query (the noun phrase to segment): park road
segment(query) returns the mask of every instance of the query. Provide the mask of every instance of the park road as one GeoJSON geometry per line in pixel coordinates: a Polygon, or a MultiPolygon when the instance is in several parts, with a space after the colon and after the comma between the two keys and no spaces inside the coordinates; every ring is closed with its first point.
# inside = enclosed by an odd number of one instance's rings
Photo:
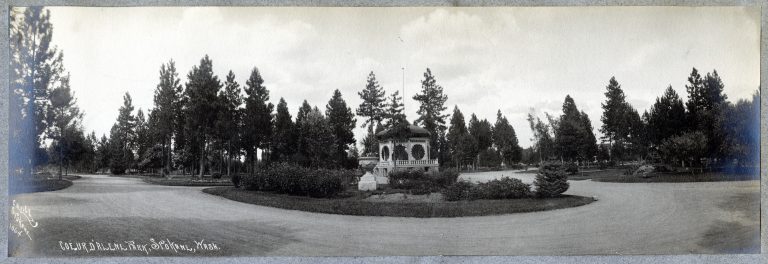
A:
{"type": "Polygon", "coordinates": [[[24,194],[11,197],[20,206],[27,206],[38,225],[30,230],[30,236],[11,237],[9,252],[13,257],[52,256],[185,256],[261,255],[284,256],[435,255],[576,255],[611,254],[758,253],[759,249],[759,181],[692,183],[607,183],[588,181],[570,181],[571,187],[566,194],[597,197],[598,201],[585,206],[541,212],[476,217],[434,218],[369,217],[322,214],[280,209],[246,204],[203,193],[200,187],[173,187],[147,184],[140,179],[99,175],[83,175],[73,186],[60,191],[24,194]],[[174,250],[142,251],[138,250],[75,251],[67,247],[81,243],[129,243],[153,245],[150,241],[162,241],[195,247],[197,242],[216,245],[214,249],[192,251],[174,250]]]}

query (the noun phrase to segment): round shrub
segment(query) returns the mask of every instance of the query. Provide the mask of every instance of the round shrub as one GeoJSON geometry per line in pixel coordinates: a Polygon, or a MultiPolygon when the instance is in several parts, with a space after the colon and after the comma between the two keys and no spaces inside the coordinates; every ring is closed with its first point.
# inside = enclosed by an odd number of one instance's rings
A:
{"type": "Polygon", "coordinates": [[[551,163],[544,163],[540,168],[538,173],[534,181],[534,186],[536,186],[536,195],[540,197],[555,197],[560,195],[569,189],[569,184],[567,181],[567,175],[562,165],[551,163]]]}
{"type": "Polygon", "coordinates": [[[220,179],[222,178],[222,174],[218,172],[216,172],[212,174],[212,178],[215,179],[220,179]]]}

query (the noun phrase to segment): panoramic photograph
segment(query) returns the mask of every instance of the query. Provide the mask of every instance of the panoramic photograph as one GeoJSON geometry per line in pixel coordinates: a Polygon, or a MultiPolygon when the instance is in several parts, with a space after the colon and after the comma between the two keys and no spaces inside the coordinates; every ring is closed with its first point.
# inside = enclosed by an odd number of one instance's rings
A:
{"type": "Polygon", "coordinates": [[[92,7],[28,6],[9,9],[9,167],[8,256],[25,258],[74,257],[376,256],[470,256],[760,254],[760,7],[222,7],[92,7]]]}

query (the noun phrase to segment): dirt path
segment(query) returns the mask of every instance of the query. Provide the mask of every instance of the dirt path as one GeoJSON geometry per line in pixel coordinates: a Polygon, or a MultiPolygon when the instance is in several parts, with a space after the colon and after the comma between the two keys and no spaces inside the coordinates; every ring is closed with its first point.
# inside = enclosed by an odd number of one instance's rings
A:
{"type": "Polygon", "coordinates": [[[586,206],[550,211],[496,216],[430,219],[328,215],[285,210],[239,203],[203,193],[200,188],[163,186],[146,184],[139,179],[89,175],[85,175],[70,188],[54,192],[25,194],[12,197],[20,205],[27,205],[39,226],[31,229],[31,237],[12,237],[10,252],[12,256],[85,256],[94,255],[125,256],[254,255],[307,255],[318,256],[381,255],[515,255],[670,254],[730,252],[755,252],[759,250],[759,182],[670,183],[644,184],[605,183],[586,181],[572,181],[568,194],[595,196],[598,201],[586,206]],[[122,243],[151,244],[150,239],[194,246],[196,242],[215,243],[219,250],[178,251],[74,251],[59,243],[122,243]],[[723,234],[728,234],[727,240],[717,240],[723,234]]]}

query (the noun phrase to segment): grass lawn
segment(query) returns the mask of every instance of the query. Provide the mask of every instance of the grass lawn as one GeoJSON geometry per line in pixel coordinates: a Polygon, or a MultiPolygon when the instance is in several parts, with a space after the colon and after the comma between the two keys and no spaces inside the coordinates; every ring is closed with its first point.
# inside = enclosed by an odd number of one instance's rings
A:
{"type": "Polygon", "coordinates": [[[708,172],[700,174],[680,173],[656,173],[647,178],[636,176],[624,175],[624,170],[618,169],[609,169],[605,170],[579,173],[567,176],[569,180],[581,180],[592,179],[593,181],[606,182],[633,183],[642,183],[663,182],[667,183],[680,182],[705,182],[728,181],[735,181],[758,180],[760,175],[751,175],[731,174],[719,172],[708,172]]]}
{"type": "Polygon", "coordinates": [[[35,177],[34,179],[30,179],[18,181],[11,183],[11,194],[31,193],[38,192],[56,191],[70,187],[73,183],[71,182],[74,180],[80,179],[80,176],[72,175],[62,176],[62,179],[58,179],[58,177],[35,177]]]}
{"type": "Polygon", "coordinates": [[[415,217],[423,218],[436,217],[455,217],[493,215],[551,210],[585,205],[595,201],[590,197],[574,196],[566,195],[556,198],[538,199],[534,198],[503,200],[485,200],[446,202],[422,203],[378,202],[363,200],[368,195],[363,193],[350,197],[329,199],[304,197],[245,190],[232,187],[214,187],[203,189],[205,193],[216,195],[232,200],[252,204],[287,209],[321,213],[351,215],[370,216],[415,217]]]}
{"type": "Polygon", "coordinates": [[[152,184],[164,185],[173,186],[231,186],[233,185],[230,179],[226,177],[223,177],[219,179],[213,179],[209,177],[203,178],[202,180],[198,178],[184,177],[165,178],[163,177],[153,177],[147,176],[143,177],[143,181],[152,184]]]}

